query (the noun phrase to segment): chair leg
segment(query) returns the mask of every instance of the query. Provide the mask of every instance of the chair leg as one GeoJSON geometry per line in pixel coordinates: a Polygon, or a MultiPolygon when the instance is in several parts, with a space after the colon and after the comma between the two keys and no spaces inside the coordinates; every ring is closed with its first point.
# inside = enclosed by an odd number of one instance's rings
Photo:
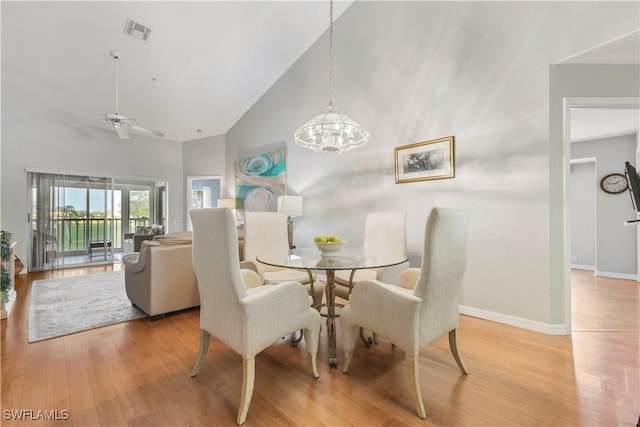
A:
{"type": "Polygon", "coordinates": [[[419,354],[413,355],[406,353],[406,358],[409,380],[409,384],[414,396],[414,403],[418,416],[422,419],[426,419],[426,413],[423,402],[421,391],[419,372],[419,354]]]}
{"type": "Polygon", "coordinates": [[[242,425],[246,420],[253,392],[255,379],[255,357],[248,359],[243,359],[243,379],[241,399],[237,420],[237,425],[242,425]]]}
{"type": "Polygon", "coordinates": [[[344,360],[342,372],[346,374],[348,371],[352,360],[353,352],[354,351],[346,351],[345,349],[344,354],[344,360]]]}
{"type": "Polygon", "coordinates": [[[370,337],[365,338],[364,333],[364,329],[363,327],[359,327],[360,338],[367,348],[370,348],[373,343],[378,341],[377,340],[377,336],[376,334],[372,332],[372,336],[370,337]]]}
{"type": "Polygon", "coordinates": [[[210,340],[210,334],[201,328],[200,333],[200,348],[198,358],[196,364],[191,373],[192,377],[197,375],[205,358],[208,351],[210,340]]]}
{"type": "Polygon", "coordinates": [[[460,369],[464,374],[468,374],[468,370],[466,368],[463,360],[460,354],[459,350],[459,346],[458,329],[456,328],[449,332],[449,343],[451,351],[456,362],[460,369]]]}
{"type": "Polygon", "coordinates": [[[308,354],[308,359],[310,370],[311,368],[312,373],[315,378],[319,378],[319,375],[317,367],[317,353],[312,353],[314,354],[308,354]]]}
{"type": "Polygon", "coordinates": [[[296,333],[297,331],[292,332],[290,338],[290,343],[292,347],[297,347],[297,346],[301,341],[303,337],[303,330],[300,330],[298,336],[296,336],[296,333]]]}

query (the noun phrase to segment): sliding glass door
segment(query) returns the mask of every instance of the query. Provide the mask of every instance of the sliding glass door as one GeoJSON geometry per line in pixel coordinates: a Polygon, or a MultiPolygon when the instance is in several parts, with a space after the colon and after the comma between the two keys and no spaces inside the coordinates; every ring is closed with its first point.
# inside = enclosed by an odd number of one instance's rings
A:
{"type": "Polygon", "coordinates": [[[121,201],[116,199],[112,178],[30,172],[29,176],[31,199],[31,209],[30,216],[32,239],[31,244],[30,271],[39,271],[62,268],[90,263],[113,263],[113,250],[118,242],[114,240],[118,234],[119,221],[115,218],[119,215],[121,201]]]}
{"type": "Polygon", "coordinates": [[[31,206],[30,219],[32,238],[29,264],[29,271],[39,271],[84,265],[110,263],[120,260],[124,252],[126,235],[135,233],[138,227],[154,224],[164,225],[166,230],[165,218],[166,182],[126,180],[102,177],[34,172],[29,172],[31,206]]]}

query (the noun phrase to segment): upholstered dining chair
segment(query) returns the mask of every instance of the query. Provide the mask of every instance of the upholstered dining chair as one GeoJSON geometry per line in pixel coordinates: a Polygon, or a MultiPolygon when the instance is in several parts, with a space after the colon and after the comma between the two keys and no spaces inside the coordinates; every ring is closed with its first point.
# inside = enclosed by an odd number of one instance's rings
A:
{"type": "Polygon", "coordinates": [[[303,330],[305,348],[313,377],[319,377],[316,360],[320,327],[320,313],[311,306],[310,298],[302,284],[290,281],[282,283],[277,286],[267,285],[246,288],[241,277],[237,247],[237,232],[235,220],[229,208],[192,209],[190,215],[193,227],[192,258],[201,300],[200,319],[200,351],[191,376],[197,376],[207,353],[211,334],[243,357],[243,378],[241,400],[236,421],[239,426],[245,422],[253,393],[255,376],[255,356],[264,349],[293,330],[303,330]]]}
{"type": "Polygon", "coordinates": [[[404,351],[417,414],[423,420],[426,416],[419,379],[419,351],[445,334],[449,334],[449,345],[457,365],[464,374],[468,373],[459,352],[458,335],[459,318],[458,307],[458,294],[466,266],[469,212],[465,210],[441,208],[433,208],[426,223],[422,262],[419,274],[408,272],[403,279],[404,287],[373,280],[360,281],[353,290],[349,304],[342,309],[341,317],[344,357],[343,373],[347,373],[351,363],[355,344],[357,327],[364,327],[387,339],[404,351]],[[417,277],[416,289],[411,288],[412,280],[417,277]]]}
{"type": "MultiPolygon", "coordinates": [[[[399,254],[406,257],[406,212],[368,212],[365,219],[364,248],[367,253],[380,254],[399,254]]],[[[387,283],[396,283],[400,272],[409,267],[410,263],[406,262],[395,266],[373,269],[365,269],[352,271],[348,270],[340,270],[335,273],[335,294],[344,299],[348,299],[354,285],[361,280],[377,280],[387,283]]]]}
{"type": "Polygon", "coordinates": [[[260,212],[246,211],[245,215],[244,236],[244,263],[254,262],[265,284],[276,284],[286,281],[296,281],[304,284],[313,299],[313,306],[321,304],[324,290],[316,280],[316,274],[306,271],[269,266],[257,262],[256,257],[263,253],[271,251],[286,253],[289,249],[287,214],[283,213],[271,212],[260,212]]]}

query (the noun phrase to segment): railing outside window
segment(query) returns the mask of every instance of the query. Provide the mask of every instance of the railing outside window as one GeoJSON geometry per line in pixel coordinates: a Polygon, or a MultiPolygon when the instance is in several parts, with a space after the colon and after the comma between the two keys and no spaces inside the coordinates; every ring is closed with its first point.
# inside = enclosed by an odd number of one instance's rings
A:
{"type": "MultiPolygon", "coordinates": [[[[123,249],[123,242],[122,219],[118,218],[106,221],[102,218],[73,218],[69,219],[55,219],[55,226],[58,252],[68,253],[81,252],[86,252],[89,241],[102,241],[111,239],[111,226],[115,227],[113,235],[112,249],[123,249]]],[[[139,226],[149,226],[150,222],[148,218],[129,218],[129,229],[133,232],[139,226]]]]}

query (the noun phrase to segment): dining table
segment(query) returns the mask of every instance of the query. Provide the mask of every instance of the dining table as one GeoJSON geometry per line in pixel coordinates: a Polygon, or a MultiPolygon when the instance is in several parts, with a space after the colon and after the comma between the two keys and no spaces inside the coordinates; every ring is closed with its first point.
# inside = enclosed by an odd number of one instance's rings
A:
{"type": "Polygon", "coordinates": [[[328,335],[328,361],[330,367],[337,367],[335,321],[338,317],[343,306],[335,302],[335,272],[339,270],[351,270],[351,279],[356,271],[362,269],[377,269],[397,265],[407,261],[407,257],[403,255],[377,254],[372,252],[368,252],[362,248],[343,247],[339,251],[324,255],[319,248],[298,248],[280,252],[275,251],[263,253],[257,256],[256,260],[263,264],[276,267],[305,270],[311,272],[324,271],[326,275],[325,292],[326,302],[315,306],[326,319],[328,335]]]}

